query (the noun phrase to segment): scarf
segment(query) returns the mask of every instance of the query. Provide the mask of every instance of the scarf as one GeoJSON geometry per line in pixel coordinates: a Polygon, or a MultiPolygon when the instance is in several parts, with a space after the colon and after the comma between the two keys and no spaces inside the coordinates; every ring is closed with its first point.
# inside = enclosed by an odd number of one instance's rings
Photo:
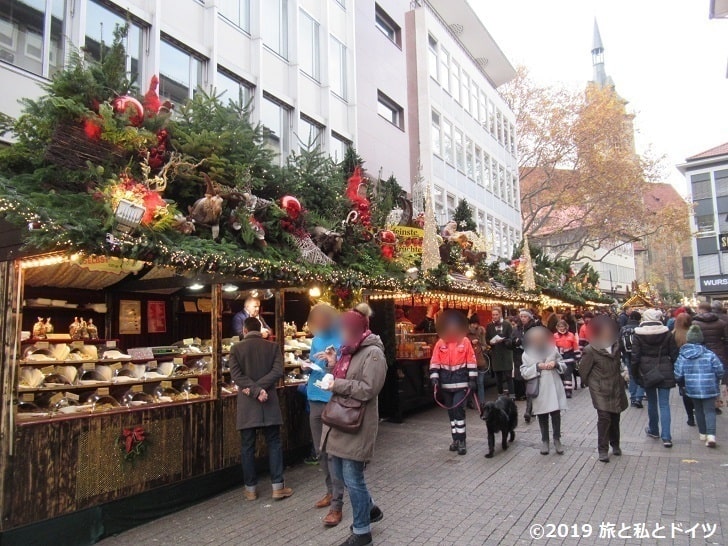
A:
{"type": "Polygon", "coordinates": [[[371,335],[371,331],[367,329],[356,343],[352,345],[342,345],[341,350],[341,356],[335,366],[332,373],[335,379],[344,379],[346,376],[353,356],[359,349],[364,340],[371,335]]]}

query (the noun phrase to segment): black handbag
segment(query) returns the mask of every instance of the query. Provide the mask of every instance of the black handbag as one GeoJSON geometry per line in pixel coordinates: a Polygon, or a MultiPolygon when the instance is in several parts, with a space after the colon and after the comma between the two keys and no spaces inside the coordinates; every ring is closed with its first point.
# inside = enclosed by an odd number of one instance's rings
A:
{"type": "Polygon", "coordinates": [[[641,375],[643,388],[652,388],[656,387],[665,380],[664,375],[660,372],[659,368],[663,346],[664,342],[660,346],[658,352],[657,364],[655,367],[651,368],[641,375]]]}
{"type": "Polygon", "coordinates": [[[321,415],[322,422],[330,427],[346,433],[352,434],[358,432],[362,425],[365,411],[366,403],[352,398],[334,394],[326,405],[321,415]]]}
{"type": "Polygon", "coordinates": [[[527,380],[526,383],[525,393],[527,398],[537,398],[539,394],[540,386],[540,374],[534,378],[527,380]]]}

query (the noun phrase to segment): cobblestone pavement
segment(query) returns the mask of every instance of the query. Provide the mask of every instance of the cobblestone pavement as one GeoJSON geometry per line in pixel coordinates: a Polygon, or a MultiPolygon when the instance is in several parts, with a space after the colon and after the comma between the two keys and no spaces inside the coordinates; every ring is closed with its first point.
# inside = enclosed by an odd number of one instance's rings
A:
{"type": "MultiPolygon", "coordinates": [[[[373,527],[375,545],[405,545],[560,544],[575,545],[728,544],[728,413],[718,417],[718,449],[710,450],[699,441],[697,429],[686,426],[685,412],[676,390],[672,390],[673,449],[663,448],[661,442],[645,436],[647,409],[629,408],[622,416],[622,458],[613,457],[609,464],[600,463],[596,456],[596,417],[587,390],[577,390],[562,420],[565,454],[540,456],[538,423],[519,423],[515,442],[505,454],[497,445],[495,459],[484,459],[486,444],[485,426],[472,410],[468,411],[468,454],[462,457],[448,451],[449,429],[445,411],[437,408],[407,417],[404,424],[381,423],[375,458],[365,474],[374,497],[386,517],[373,527]],[[545,526],[538,529],[555,536],[536,541],[530,536],[535,524],[545,526]]],[[[327,511],[311,507],[324,491],[319,467],[299,465],[287,469],[286,482],[296,490],[293,498],[273,503],[263,494],[257,502],[244,502],[240,487],[193,507],[102,541],[103,546],[138,545],[337,545],[347,537],[352,515],[347,501],[341,526],[325,530],[320,521],[327,511]]],[[[518,402],[520,414],[525,404],[518,402]]]]}

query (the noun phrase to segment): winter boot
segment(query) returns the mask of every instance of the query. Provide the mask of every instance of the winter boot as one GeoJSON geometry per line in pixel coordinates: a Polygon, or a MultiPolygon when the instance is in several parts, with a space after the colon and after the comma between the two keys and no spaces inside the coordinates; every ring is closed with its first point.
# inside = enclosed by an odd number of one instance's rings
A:
{"type": "Polygon", "coordinates": [[[553,441],[553,442],[556,453],[560,455],[564,453],[564,450],[559,438],[554,436],[553,441]]]}
{"type": "Polygon", "coordinates": [[[465,455],[467,452],[466,444],[466,440],[460,440],[458,446],[458,450],[457,448],[458,455],[465,455]]]}

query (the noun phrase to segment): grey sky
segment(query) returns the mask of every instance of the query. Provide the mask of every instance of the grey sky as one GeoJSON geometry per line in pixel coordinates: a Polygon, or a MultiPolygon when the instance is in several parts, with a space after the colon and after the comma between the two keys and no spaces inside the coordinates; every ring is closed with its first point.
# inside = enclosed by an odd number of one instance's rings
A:
{"type": "Polygon", "coordinates": [[[684,180],[674,167],[688,156],[728,141],[728,80],[725,73],[728,60],[728,21],[708,19],[709,0],[468,0],[514,65],[525,64],[537,81],[544,83],[563,83],[570,86],[581,85],[591,77],[591,53],[593,18],[597,16],[605,49],[606,71],[613,79],[619,93],[630,103],[629,107],[636,115],[636,143],[640,153],[650,147],[655,155],[665,155],[665,176],[681,193],[685,193],[684,180]]]}

